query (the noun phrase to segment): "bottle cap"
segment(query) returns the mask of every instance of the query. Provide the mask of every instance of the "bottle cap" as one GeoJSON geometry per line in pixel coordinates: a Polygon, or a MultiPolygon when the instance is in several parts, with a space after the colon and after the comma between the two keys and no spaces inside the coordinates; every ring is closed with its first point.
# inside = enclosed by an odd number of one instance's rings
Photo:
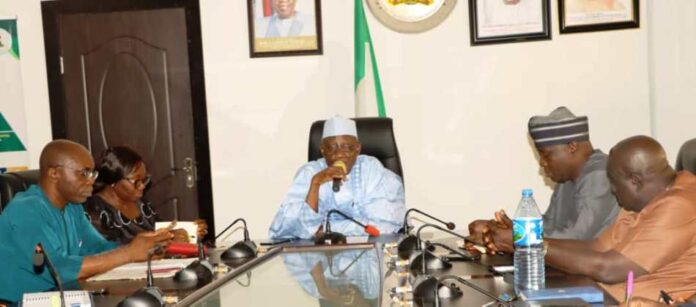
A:
{"type": "Polygon", "coordinates": [[[525,197],[531,197],[533,194],[533,190],[529,188],[526,188],[522,190],[522,196],[525,197]]]}

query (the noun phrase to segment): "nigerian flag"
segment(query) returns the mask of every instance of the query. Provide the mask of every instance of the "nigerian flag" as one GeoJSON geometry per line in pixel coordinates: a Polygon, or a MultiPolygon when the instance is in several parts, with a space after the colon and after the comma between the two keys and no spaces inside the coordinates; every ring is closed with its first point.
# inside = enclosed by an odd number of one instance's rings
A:
{"type": "Polygon", "coordinates": [[[354,43],[354,49],[355,59],[354,63],[355,83],[355,116],[357,117],[378,115],[380,117],[386,117],[386,112],[378,69],[371,38],[363,6],[363,0],[355,0],[354,43]],[[369,55],[369,65],[366,61],[366,55],[369,55]]]}

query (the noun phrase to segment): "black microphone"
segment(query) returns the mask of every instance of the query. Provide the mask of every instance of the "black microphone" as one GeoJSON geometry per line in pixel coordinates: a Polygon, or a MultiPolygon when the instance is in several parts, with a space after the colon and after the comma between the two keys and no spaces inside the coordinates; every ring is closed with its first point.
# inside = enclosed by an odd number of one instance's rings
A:
{"type": "Polygon", "coordinates": [[[430,218],[441,223],[446,226],[450,230],[455,229],[455,224],[452,222],[446,222],[442,220],[415,208],[411,208],[405,213],[404,218],[403,226],[399,231],[399,233],[409,235],[401,239],[398,244],[397,251],[398,255],[400,259],[408,259],[414,252],[418,250],[417,245],[418,241],[415,236],[409,234],[412,228],[413,227],[408,225],[408,221],[409,213],[414,211],[430,218]]]}
{"type": "Polygon", "coordinates": [[[198,240],[198,260],[193,262],[183,269],[177,272],[174,276],[174,280],[178,283],[185,284],[189,287],[206,284],[213,280],[213,270],[212,266],[206,258],[202,241],[200,237],[198,240]]]}
{"type": "Polygon", "coordinates": [[[154,247],[148,250],[147,259],[147,269],[146,273],[147,277],[147,282],[146,286],[138,290],[126,298],[117,305],[119,307],[145,307],[164,306],[165,302],[164,301],[163,293],[160,288],[154,286],[154,280],[151,265],[152,256],[163,251],[163,247],[159,245],[155,245],[154,247]]]}
{"type": "Polygon", "coordinates": [[[220,258],[228,265],[235,268],[252,259],[257,256],[257,247],[255,243],[250,240],[248,229],[246,222],[243,218],[238,218],[229,225],[214,238],[216,240],[229,229],[238,222],[242,222],[244,226],[244,240],[236,243],[221,254],[220,258]]]}
{"type": "Polygon", "coordinates": [[[455,280],[481,293],[494,300],[498,303],[498,306],[511,306],[511,302],[503,300],[493,294],[474,284],[461,277],[453,275],[445,275],[440,277],[435,280],[436,287],[432,290],[432,295],[435,301],[435,306],[438,307],[440,306],[439,298],[447,298],[461,296],[462,293],[453,283],[448,286],[441,283],[444,281],[447,280],[455,280]]]}
{"type": "Polygon", "coordinates": [[[405,213],[404,218],[403,226],[402,227],[399,231],[400,234],[408,234],[413,227],[408,225],[408,218],[410,213],[414,211],[431,219],[439,222],[446,226],[450,230],[454,230],[456,225],[452,222],[446,222],[442,220],[415,208],[411,208],[405,213]]]}
{"type": "Polygon", "coordinates": [[[51,275],[59,292],[61,304],[61,307],[65,307],[65,303],[64,292],[61,279],[55,267],[50,258],[43,247],[42,243],[38,242],[35,248],[34,256],[33,254],[32,259],[35,274],[39,274],[43,273],[43,269],[44,265],[48,265],[50,275],[51,275]]]}
{"type": "Polygon", "coordinates": [[[416,276],[420,270],[420,274],[427,274],[427,270],[444,270],[449,269],[452,267],[451,263],[447,260],[434,254],[429,247],[440,247],[445,249],[464,258],[467,262],[476,260],[470,255],[465,254],[444,244],[427,241],[425,241],[423,252],[419,254],[414,254],[409,263],[411,272],[412,271],[416,276]]]}
{"type": "MultiPolygon", "coordinates": [[[[440,246],[445,246],[442,244],[427,244],[425,250],[422,249],[421,238],[421,233],[422,229],[429,227],[434,228],[452,235],[463,239],[465,237],[452,231],[443,228],[437,225],[431,224],[424,224],[418,228],[416,236],[416,248],[414,253],[409,259],[411,263],[423,261],[423,266],[427,266],[432,269],[439,270],[451,268],[451,264],[443,260],[438,257],[427,257],[430,252],[429,248],[430,246],[434,247],[435,245],[440,246]],[[415,253],[416,252],[421,252],[419,253],[415,253]]],[[[447,248],[448,250],[453,251],[451,248],[447,248]]],[[[425,271],[425,268],[422,270],[425,271]]]]}
{"type": "Polygon", "coordinates": [[[371,236],[376,237],[380,235],[380,231],[375,227],[371,225],[366,225],[360,222],[340,211],[335,209],[332,209],[327,213],[326,218],[325,230],[322,236],[315,237],[315,244],[326,244],[327,242],[330,244],[346,244],[347,242],[346,236],[340,233],[331,231],[330,220],[330,216],[335,213],[338,214],[362,227],[363,227],[364,231],[371,236]]]}
{"type": "MultiPolygon", "coordinates": [[[[335,192],[339,192],[340,190],[342,179],[340,178],[333,178],[333,182],[332,189],[335,192]]],[[[348,174],[347,173],[347,168],[344,162],[339,160],[340,161],[335,161],[332,166],[335,167],[339,167],[343,169],[344,173],[348,174]]]]}
{"type": "Polygon", "coordinates": [[[341,183],[341,178],[333,178],[332,190],[335,192],[339,192],[340,191],[341,183]]]}

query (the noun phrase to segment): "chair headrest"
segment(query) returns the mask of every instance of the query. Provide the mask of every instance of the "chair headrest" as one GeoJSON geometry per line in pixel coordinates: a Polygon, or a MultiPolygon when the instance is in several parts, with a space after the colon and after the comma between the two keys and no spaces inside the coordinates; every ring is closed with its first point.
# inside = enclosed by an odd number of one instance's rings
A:
{"type": "MultiPolygon", "coordinates": [[[[352,118],[356,122],[358,137],[362,146],[362,150],[361,154],[372,156],[381,161],[384,166],[403,178],[403,173],[398,150],[395,140],[393,129],[393,122],[391,118],[369,117],[364,118],[352,118]]],[[[321,158],[321,154],[320,149],[324,120],[316,121],[311,125],[309,139],[308,161],[312,161],[321,158]]]]}
{"type": "Polygon", "coordinates": [[[24,191],[33,184],[39,183],[40,171],[38,170],[29,170],[25,171],[0,174],[0,212],[4,209],[13,197],[18,193],[24,191]]]}
{"type": "Polygon", "coordinates": [[[696,138],[687,141],[682,145],[679,151],[676,161],[675,166],[675,170],[680,171],[685,170],[696,174],[696,138]]]}

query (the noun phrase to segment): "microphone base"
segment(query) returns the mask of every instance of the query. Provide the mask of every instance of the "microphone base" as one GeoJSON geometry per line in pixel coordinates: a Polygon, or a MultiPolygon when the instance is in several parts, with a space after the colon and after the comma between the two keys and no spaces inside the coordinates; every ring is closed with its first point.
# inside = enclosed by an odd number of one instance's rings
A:
{"type": "Polygon", "coordinates": [[[411,226],[405,226],[401,228],[397,231],[397,234],[405,235],[410,233],[410,231],[414,228],[411,226]]]}
{"type": "Polygon", "coordinates": [[[342,245],[347,243],[347,239],[346,236],[340,233],[336,232],[328,232],[330,233],[325,233],[321,236],[315,238],[314,240],[315,244],[319,245],[323,245],[327,244],[332,245],[342,245]]]}
{"type": "Polygon", "coordinates": [[[181,285],[187,286],[186,288],[203,285],[208,283],[212,281],[213,277],[213,272],[211,264],[206,260],[197,260],[188,265],[187,267],[178,272],[174,276],[174,281],[181,285]]]}
{"type": "Polygon", "coordinates": [[[118,307],[159,307],[164,306],[163,294],[161,290],[157,287],[146,287],[136,291],[118,304],[118,307]]]}
{"type": "MultiPolygon", "coordinates": [[[[397,249],[397,253],[400,259],[405,260],[410,258],[415,252],[419,250],[418,241],[415,235],[409,235],[403,238],[399,241],[397,249]]],[[[429,251],[434,251],[435,247],[431,245],[427,247],[429,251]]]]}
{"type": "Polygon", "coordinates": [[[238,242],[224,252],[220,256],[221,260],[226,264],[234,268],[238,267],[257,256],[257,248],[255,242],[248,240],[250,241],[242,241],[238,242]]]}
{"type": "Polygon", "coordinates": [[[460,288],[453,284],[448,286],[438,282],[436,278],[430,275],[421,275],[423,276],[418,276],[414,282],[413,293],[414,298],[421,300],[430,301],[435,299],[435,291],[437,288],[437,296],[441,299],[449,299],[461,297],[463,293],[460,288]]]}
{"type": "Polygon", "coordinates": [[[410,271],[415,275],[423,274],[422,269],[423,261],[425,261],[426,273],[432,271],[437,271],[448,270],[452,268],[452,264],[447,261],[435,256],[428,252],[422,252],[411,257],[410,262],[410,271]]]}

